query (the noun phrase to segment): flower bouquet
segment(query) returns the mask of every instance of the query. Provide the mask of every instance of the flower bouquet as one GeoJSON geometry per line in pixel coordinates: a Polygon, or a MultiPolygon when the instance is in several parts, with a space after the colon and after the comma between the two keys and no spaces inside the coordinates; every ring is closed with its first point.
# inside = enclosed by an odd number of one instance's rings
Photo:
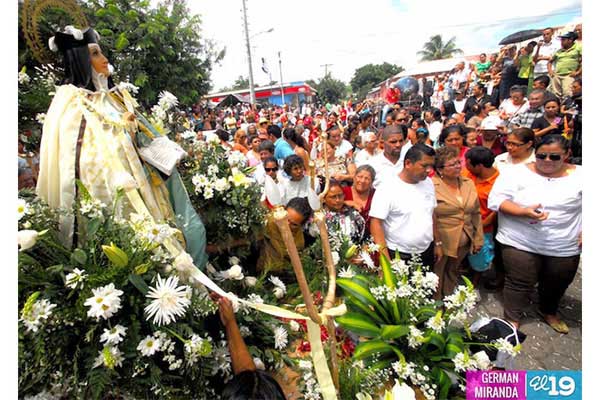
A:
{"type": "Polygon", "coordinates": [[[222,247],[230,247],[236,240],[243,239],[248,243],[261,234],[264,229],[267,211],[261,203],[262,187],[253,180],[251,176],[253,169],[247,167],[247,159],[242,153],[222,148],[216,135],[213,140],[195,143],[195,157],[183,160],[179,167],[180,174],[189,193],[193,205],[201,217],[206,228],[208,244],[218,244],[222,247]]]}
{"type": "MultiPolygon", "coordinates": [[[[465,374],[467,370],[489,369],[493,366],[485,350],[472,354],[471,347],[480,348],[482,344],[473,339],[466,320],[477,302],[472,284],[464,277],[466,285],[457,287],[454,293],[444,299],[443,303],[433,301],[432,296],[438,285],[438,275],[428,271],[415,257],[408,264],[397,257],[391,261],[385,257],[380,256],[381,275],[358,274],[351,270],[346,271],[346,277],[336,281],[343,294],[349,312],[336,318],[336,322],[342,327],[360,336],[360,340],[354,352],[353,360],[367,367],[371,372],[378,371],[380,381],[384,376],[391,382],[395,377],[402,383],[407,382],[428,400],[443,399],[464,396],[465,374]]],[[[363,384],[363,373],[340,375],[340,379],[358,380],[354,385],[362,396],[367,400],[370,384],[363,384]]],[[[483,345],[514,353],[520,349],[513,347],[502,338],[496,342],[483,345]]],[[[377,392],[376,387],[371,387],[370,393],[377,392]]]]}

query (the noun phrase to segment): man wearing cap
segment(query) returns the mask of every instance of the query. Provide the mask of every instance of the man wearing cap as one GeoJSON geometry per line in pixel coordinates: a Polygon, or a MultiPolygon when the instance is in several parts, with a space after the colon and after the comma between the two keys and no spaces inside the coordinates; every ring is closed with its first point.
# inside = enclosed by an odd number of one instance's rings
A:
{"type": "MultiPolygon", "coordinates": [[[[495,157],[502,153],[506,152],[506,148],[502,143],[499,137],[499,127],[503,126],[503,122],[502,119],[495,115],[490,115],[482,120],[481,127],[481,135],[477,137],[477,146],[483,146],[490,149],[493,153],[495,157]]],[[[463,170],[464,175],[468,170],[463,170]]]]}
{"type": "Polygon", "coordinates": [[[551,91],[561,98],[572,95],[571,86],[576,76],[581,75],[582,63],[582,47],[573,45],[578,36],[575,32],[568,32],[558,37],[561,39],[561,49],[556,52],[548,64],[548,75],[552,78],[551,87],[551,91]]]}

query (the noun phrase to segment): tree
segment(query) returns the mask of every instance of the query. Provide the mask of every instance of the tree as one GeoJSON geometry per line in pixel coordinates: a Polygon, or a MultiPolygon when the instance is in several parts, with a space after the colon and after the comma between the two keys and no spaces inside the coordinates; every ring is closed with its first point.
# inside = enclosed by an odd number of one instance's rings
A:
{"type": "Polygon", "coordinates": [[[329,73],[320,79],[318,83],[313,80],[307,80],[306,83],[316,89],[318,93],[318,95],[322,102],[337,103],[346,96],[348,92],[346,84],[342,81],[336,79],[331,76],[331,73],[329,73]]]}
{"type": "Polygon", "coordinates": [[[369,90],[379,83],[404,70],[403,67],[385,62],[382,64],[368,64],[356,69],[353,77],[350,82],[353,92],[360,100],[364,99],[369,90]]]}
{"type": "MultiPolygon", "coordinates": [[[[97,30],[101,37],[100,44],[104,53],[115,68],[115,81],[128,80],[140,88],[137,97],[143,106],[147,107],[155,103],[161,90],[166,90],[174,94],[184,106],[196,103],[202,95],[210,90],[210,73],[213,65],[224,57],[225,49],[218,51],[212,41],[201,38],[201,21],[199,16],[191,14],[184,0],[162,0],[155,2],[144,0],[85,0],[80,3],[89,25],[97,30]]],[[[62,27],[73,22],[54,12],[45,12],[41,23],[42,41],[46,43],[53,31],[52,27],[62,27]]],[[[25,44],[19,43],[19,67],[26,65],[28,71],[34,71],[33,67],[39,65],[25,44]]],[[[56,65],[60,67],[59,56],[56,65]]]]}
{"type": "Polygon", "coordinates": [[[416,53],[421,56],[421,61],[427,61],[450,58],[457,54],[463,54],[463,50],[456,48],[455,37],[453,37],[445,43],[440,35],[435,35],[430,38],[430,40],[423,45],[423,50],[416,53]]]}

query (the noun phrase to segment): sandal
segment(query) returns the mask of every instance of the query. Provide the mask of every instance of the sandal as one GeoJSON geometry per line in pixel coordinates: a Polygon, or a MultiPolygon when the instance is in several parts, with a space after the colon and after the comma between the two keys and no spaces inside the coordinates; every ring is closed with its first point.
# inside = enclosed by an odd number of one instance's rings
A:
{"type": "Polygon", "coordinates": [[[565,322],[557,319],[550,322],[546,315],[540,312],[539,313],[547,324],[551,327],[557,332],[563,334],[568,334],[569,332],[569,328],[565,322]]]}

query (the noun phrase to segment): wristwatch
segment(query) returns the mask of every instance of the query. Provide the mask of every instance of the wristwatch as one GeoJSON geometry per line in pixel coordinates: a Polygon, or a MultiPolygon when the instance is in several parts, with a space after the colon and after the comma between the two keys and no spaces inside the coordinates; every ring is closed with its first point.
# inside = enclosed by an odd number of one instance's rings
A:
{"type": "Polygon", "coordinates": [[[442,241],[436,241],[435,244],[435,246],[442,246],[442,241]]]}

